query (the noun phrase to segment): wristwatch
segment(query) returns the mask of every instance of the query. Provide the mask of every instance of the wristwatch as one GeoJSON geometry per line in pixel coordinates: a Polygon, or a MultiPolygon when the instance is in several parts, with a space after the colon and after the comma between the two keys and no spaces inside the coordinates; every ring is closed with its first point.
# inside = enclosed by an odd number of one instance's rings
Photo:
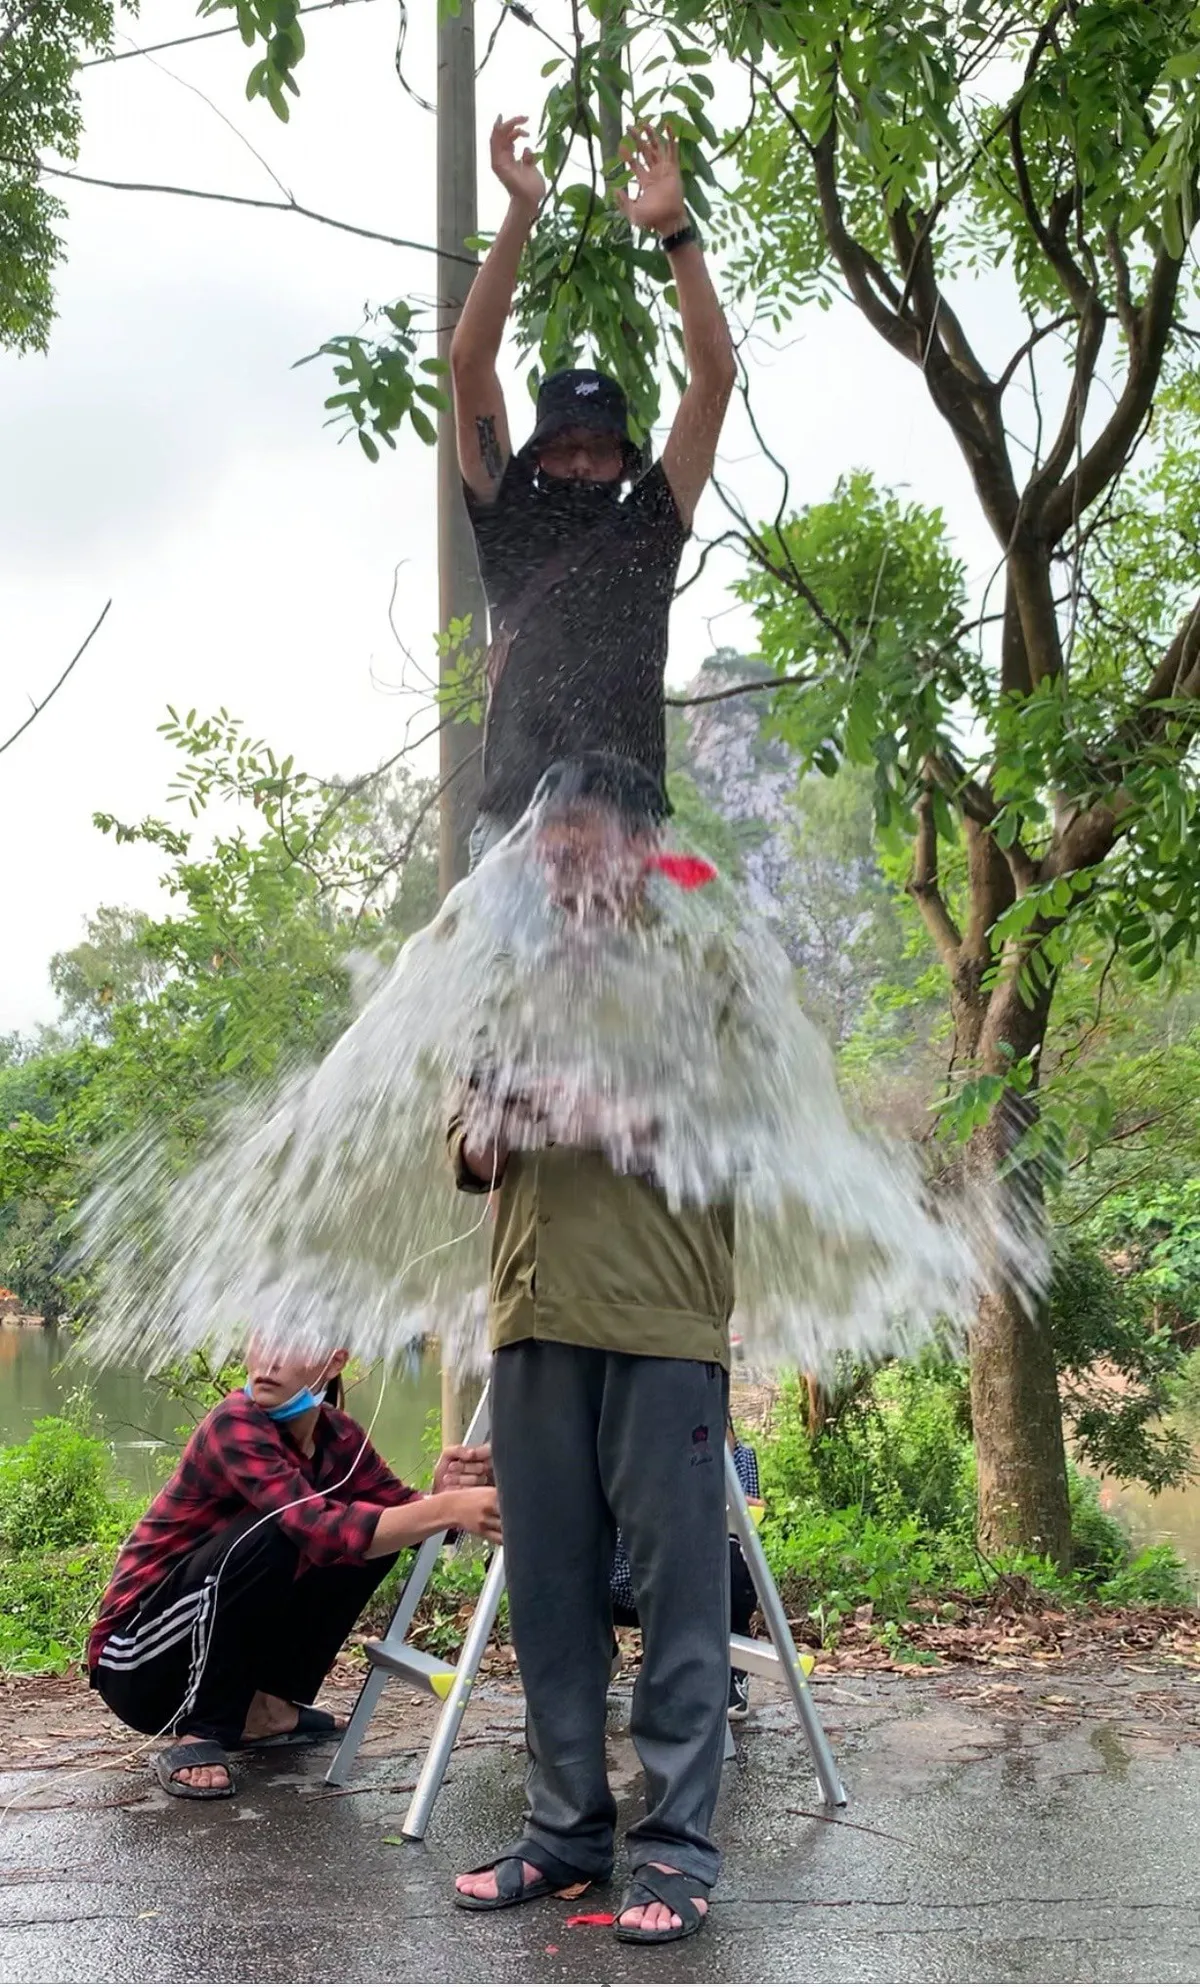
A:
{"type": "Polygon", "coordinates": [[[685,246],[694,243],[700,247],[701,243],[699,232],[693,223],[688,221],[682,228],[660,239],[660,247],[664,253],[670,255],[685,246]]]}

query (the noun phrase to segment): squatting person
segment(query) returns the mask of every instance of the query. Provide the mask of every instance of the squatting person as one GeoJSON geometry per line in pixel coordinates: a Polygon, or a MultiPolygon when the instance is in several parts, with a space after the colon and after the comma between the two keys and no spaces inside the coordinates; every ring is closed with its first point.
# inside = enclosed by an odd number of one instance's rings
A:
{"type": "Polygon", "coordinates": [[[258,1344],[250,1349],[247,1386],[226,1396],[194,1430],[177,1467],[122,1547],[87,1647],[90,1682],[114,1713],[137,1732],[176,1738],[156,1759],[157,1778],[169,1794],[190,1799],[228,1798],[236,1791],[228,1755],[233,1750],[317,1742],[336,1733],[339,1721],[311,1704],[355,1621],[400,1551],[448,1528],[499,1540],[499,1518],[488,1449],[449,1448],[438,1459],[432,1494],[425,1497],[396,1478],[340,1403],[344,1348],[317,1360],[280,1357],[258,1344]]]}

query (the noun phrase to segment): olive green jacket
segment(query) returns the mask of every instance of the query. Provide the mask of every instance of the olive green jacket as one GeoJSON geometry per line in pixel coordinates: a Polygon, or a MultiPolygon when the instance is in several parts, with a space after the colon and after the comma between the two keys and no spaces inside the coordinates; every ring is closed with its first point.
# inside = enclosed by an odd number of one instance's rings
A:
{"type": "MultiPolygon", "coordinates": [[[[734,1300],[734,1219],[732,1207],[688,1208],[673,1214],[660,1190],[642,1177],[618,1175],[599,1152],[552,1146],[542,1150],[511,1152],[498,1189],[491,1262],[489,1317],[492,1348],[535,1338],[627,1354],[697,1360],[730,1366],[729,1322],[734,1300]]],[[[469,1193],[489,1191],[463,1164],[463,1131],[457,1118],[449,1128],[449,1148],[458,1186],[469,1193]]]]}

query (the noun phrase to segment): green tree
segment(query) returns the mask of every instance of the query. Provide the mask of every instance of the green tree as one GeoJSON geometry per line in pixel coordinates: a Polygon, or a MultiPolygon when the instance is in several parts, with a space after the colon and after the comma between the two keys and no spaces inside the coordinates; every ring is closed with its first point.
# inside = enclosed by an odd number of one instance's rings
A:
{"type": "Polygon", "coordinates": [[[46,350],[53,316],[53,273],[64,251],[57,229],[66,210],[40,183],[39,154],[45,151],[70,160],[78,154],[80,110],[75,80],[76,65],[85,54],[100,54],[111,45],[113,18],[112,0],[0,0],[0,346],[20,351],[46,350]]]}
{"type": "Polygon", "coordinates": [[[152,1128],[184,1164],[232,1093],[270,1082],[295,1059],[320,1057],[342,1029],[350,1012],[349,954],[372,946],[391,948],[424,918],[435,896],[434,785],[390,772],[344,783],[324,782],[298,772],[223,712],[211,720],[173,715],[163,729],[182,755],[170,800],[197,821],[216,797],[235,808],[234,824],[201,845],[195,832],[154,817],[130,826],[101,815],[98,825],[122,842],[140,841],[163,852],[166,911],[156,919],[128,913],[96,924],[105,937],[102,974],[91,951],[64,983],[68,997],[88,1003],[117,956],[125,971],[119,996],[99,1004],[104,1026],[0,1066],[0,1276],[50,1317],[87,1307],[87,1281],[63,1276],[62,1261],[97,1152],[112,1140],[152,1128]]]}
{"type": "MultiPolygon", "coordinates": [[[[791,619],[787,662],[814,660],[813,708],[830,720],[818,745],[801,696],[789,695],[796,729],[819,757],[877,753],[885,816],[913,825],[912,889],[948,975],[974,1165],[1014,1193],[1036,1191],[1037,1073],[1058,981],[1085,924],[1104,926],[1135,967],[1153,971],[1180,946],[1192,946],[1197,837],[1193,743],[1200,712],[1200,616],[1160,524],[1196,490],[1187,421],[1173,420],[1173,404],[1193,409],[1186,261],[1194,211],[1196,156],[1190,77],[1200,59],[1190,0],[944,7],[776,4],[701,11],[687,0],[665,11],[681,32],[706,34],[757,76],[759,109],[737,154],[742,178],[729,228],[746,294],[775,315],[846,292],[879,338],[916,369],[963,456],[1002,571],[1000,640],[991,652],[935,638],[900,659],[861,634],[871,589],[843,628],[804,563],[783,565],[764,608],[791,619]],[[1028,327],[1002,367],[986,365],[949,283],[970,271],[986,271],[992,321],[1001,284],[1028,327]],[[1046,419],[1019,455],[1011,436],[1015,387],[1030,380],[1046,419]],[[1132,468],[1157,400],[1158,467],[1132,468]],[[960,916],[947,898],[946,867],[962,873],[960,916]],[[1149,505],[1161,528],[1139,532],[1127,515],[1149,505]]],[[[1069,1549],[1067,1484],[1049,1324],[999,1286],[983,1307],[971,1354],[982,1541],[985,1545],[1033,1545],[1064,1561],[1069,1549]]]]}
{"type": "Polygon", "coordinates": [[[102,1036],[108,1034],[114,1009],[151,993],[161,984],[166,968],[146,949],[145,936],[151,921],[145,914],[122,907],[102,906],[85,921],[85,939],[77,946],[52,956],[49,969],[51,985],[59,1002],[62,1021],[67,1027],[102,1036]]]}

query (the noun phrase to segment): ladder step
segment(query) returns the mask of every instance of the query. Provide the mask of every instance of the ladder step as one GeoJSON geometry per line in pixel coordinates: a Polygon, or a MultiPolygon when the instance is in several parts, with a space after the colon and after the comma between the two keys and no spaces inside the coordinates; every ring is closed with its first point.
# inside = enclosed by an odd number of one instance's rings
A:
{"type": "MultiPolygon", "coordinates": [[[[781,1679],[784,1672],[773,1643],[768,1640],[749,1638],[735,1635],[730,1637],[730,1657],[732,1667],[766,1678],[781,1679]]],[[[810,1675],[815,1666],[815,1659],[808,1651],[798,1651],[800,1666],[804,1676],[810,1675]]]]}
{"type": "Polygon", "coordinates": [[[389,1646],[386,1642],[367,1641],[364,1645],[364,1651],[372,1667],[385,1670],[391,1674],[421,1686],[443,1701],[447,1698],[456,1680],[457,1672],[453,1665],[405,1642],[389,1646]]]}

